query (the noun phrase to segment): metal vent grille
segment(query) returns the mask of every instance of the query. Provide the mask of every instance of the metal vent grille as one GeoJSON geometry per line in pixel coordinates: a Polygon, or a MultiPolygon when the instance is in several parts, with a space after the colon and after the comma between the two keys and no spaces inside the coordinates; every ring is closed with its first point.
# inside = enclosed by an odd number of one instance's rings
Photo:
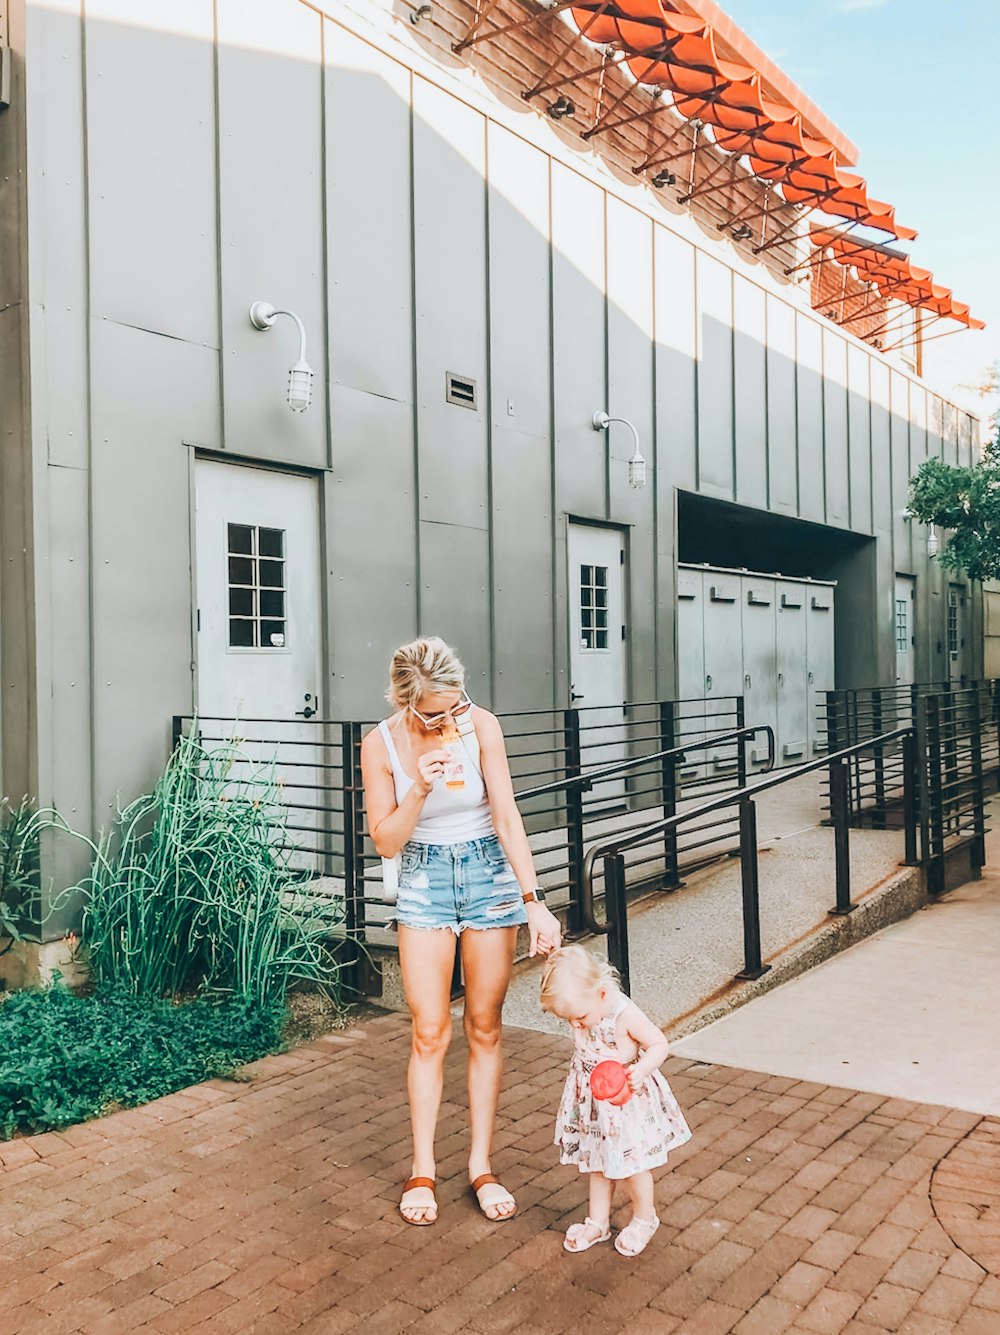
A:
{"type": "Polygon", "coordinates": [[[477,408],[477,382],[473,379],[450,372],[446,372],[446,402],[473,409],[477,408]]]}

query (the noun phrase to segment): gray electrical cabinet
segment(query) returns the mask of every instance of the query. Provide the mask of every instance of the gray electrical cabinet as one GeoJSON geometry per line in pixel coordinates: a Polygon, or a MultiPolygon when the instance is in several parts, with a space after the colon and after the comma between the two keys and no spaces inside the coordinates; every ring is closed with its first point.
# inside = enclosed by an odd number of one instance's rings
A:
{"type": "MultiPolygon", "coordinates": [[[[823,753],[825,732],[822,719],[823,692],[834,687],[834,584],[704,566],[682,566],[678,568],[678,670],[680,698],[716,699],[743,694],[747,725],[769,725],[774,729],[776,764],[798,764],[823,753]]],[[[762,738],[751,745],[747,755],[749,769],[761,768],[767,759],[767,745],[762,738]]],[[[729,759],[721,748],[718,755],[708,751],[702,773],[718,773],[729,759]]]]}

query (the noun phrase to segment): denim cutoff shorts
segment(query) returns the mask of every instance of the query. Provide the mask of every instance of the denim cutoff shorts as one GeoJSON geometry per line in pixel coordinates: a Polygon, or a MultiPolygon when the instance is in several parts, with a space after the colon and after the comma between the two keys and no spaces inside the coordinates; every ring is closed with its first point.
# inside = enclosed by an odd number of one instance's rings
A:
{"type": "Polygon", "coordinates": [[[409,841],[402,850],[396,916],[399,925],[419,929],[448,928],[458,935],[467,928],[476,930],[520,925],[528,920],[518,883],[496,835],[454,844],[431,844],[409,841]]]}

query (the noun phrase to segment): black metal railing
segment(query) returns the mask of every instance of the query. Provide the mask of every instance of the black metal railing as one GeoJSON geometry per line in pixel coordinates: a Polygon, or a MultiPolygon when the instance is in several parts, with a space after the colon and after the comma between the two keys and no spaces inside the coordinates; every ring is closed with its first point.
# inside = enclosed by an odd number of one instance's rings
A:
{"type": "Polygon", "coordinates": [[[691,820],[699,820],[729,806],[737,806],[740,838],[744,967],[737,977],[750,980],[759,977],[771,967],[763,963],[761,950],[756,799],[762,793],[824,768],[829,769],[835,849],[835,903],[830,912],[841,916],[853,911],[850,871],[850,815],[848,795],[851,762],[860,753],[899,741],[903,752],[904,860],[910,866],[918,862],[919,763],[916,729],[911,726],[895,729],[734,791],[717,796],[686,811],[676,813],[639,830],[598,842],[589,850],[584,865],[582,909],[586,930],[608,936],[608,956],[619,972],[626,992],[630,984],[625,854],[691,820]],[[598,862],[603,866],[605,919],[598,920],[595,909],[595,882],[598,862]]]}
{"type": "MultiPolygon", "coordinates": [[[[610,829],[646,824],[651,814],[667,815],[746,783],[746,743],[758,730],[746,728],[742,697],[712,700],[632,702],[618,708],[525,711],[501,715],[514,783],[540,878],[555,909],[564,911],[570,933],[583,930],[580,891],[586,846],[610,829]]],[[[362,738],[373,725],[370,721],[200,718],[196,721],[200,741],[207,749],[229,749],[234,782],[270,766],[282,791],[282,824],[274,845],[314,873],[313,893],[343,899],[344,934],[348,941],[392,945],[395,937],[388,930],[394,910],[381,885],[381,861],[367,833],[360,756],[362,738]]],[[[629,872],[644,883],[676,888],[683,872],[737,846],[738,832],[736,817],[724,808],[717,817],[668,834],[657,851],[646,850],[632,861],[629,872]]],[[[173,719],[174,741],[195,722],[187,715],[173,719]]],[[[769,765],[773,763],[773,736],[769,736],[769,765]]]]}

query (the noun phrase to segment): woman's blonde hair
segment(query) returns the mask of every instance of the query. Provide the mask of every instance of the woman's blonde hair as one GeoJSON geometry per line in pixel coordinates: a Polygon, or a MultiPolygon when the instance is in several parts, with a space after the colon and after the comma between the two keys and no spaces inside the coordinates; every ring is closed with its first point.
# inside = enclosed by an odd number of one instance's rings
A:
{"type": "Polygon", "coordinates": [[[389,686],[385,698],[399,710],[415,704],[423,693],[457,689],[463,691],[465,683],[465,670],[453,649],[437,636],[419,638],[396,649],[391,659],[389,686]]]}
{"type": "Polygon", "coordinates": [[[591,953],[578,943],[562,947],[548,956],[542,977],[540,991],[540,1005],[547,1011],[555,1011],[559,1003],[572,996],[581,997],[595,994],[601,987],[614,988],[618,986],[617,972],[606,959],[591,953]]]}

